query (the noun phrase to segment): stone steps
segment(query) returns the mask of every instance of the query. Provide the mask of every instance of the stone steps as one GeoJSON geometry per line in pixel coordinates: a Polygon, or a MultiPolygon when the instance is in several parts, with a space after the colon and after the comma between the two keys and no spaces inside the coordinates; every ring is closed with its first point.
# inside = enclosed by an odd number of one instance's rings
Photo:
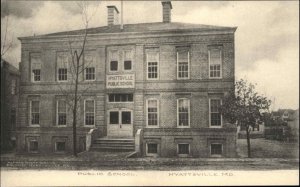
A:
{"type": "Polygon", "coordinates": [[[104,138],[100,138],[93,141],[90,151],[104,151],[121,152],[134,151],[135,147],[134,143],[134,139],[124,138],[110,138],[106,137],[104,138]]]}

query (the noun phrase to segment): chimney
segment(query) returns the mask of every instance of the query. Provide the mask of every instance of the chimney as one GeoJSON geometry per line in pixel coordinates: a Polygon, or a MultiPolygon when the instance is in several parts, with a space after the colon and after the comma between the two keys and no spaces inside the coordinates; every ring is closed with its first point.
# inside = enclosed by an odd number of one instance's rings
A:
{"type": "Polygon", "coordinates": [[[170,23],[171,21],[171,12],[172,6],[171,1],[162,1],[162,6],[163,22],[166,23],[170,23]]]}
{"type": "Polygon", "coordinates": [[[120,23],[119,22],[118,18],[119,12],[117,8],[115,7],[117,6],[107,6],[108,10],[107,8],[108,12],[108,18],[107,16],[108,22],[108,26],[116,25],[120,23]]]}

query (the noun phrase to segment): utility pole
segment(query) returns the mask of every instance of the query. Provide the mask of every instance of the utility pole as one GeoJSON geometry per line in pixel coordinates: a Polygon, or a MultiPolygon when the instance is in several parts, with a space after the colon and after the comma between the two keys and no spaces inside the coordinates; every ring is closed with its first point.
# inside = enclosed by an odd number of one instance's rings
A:
{"type": "Polygon", "coordinates": [[[121,0],[121,20],[120,29],[123,30],[123,0],[121,0]]]}

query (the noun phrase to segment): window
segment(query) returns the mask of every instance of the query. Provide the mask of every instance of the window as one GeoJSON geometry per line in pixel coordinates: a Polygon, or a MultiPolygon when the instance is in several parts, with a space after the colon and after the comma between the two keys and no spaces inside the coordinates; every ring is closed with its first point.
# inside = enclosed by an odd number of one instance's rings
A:
{"type": "Polygon", "coordinates": [[[211,144],[210,148],[211,152],[211,156],[221,156],[223,151],[223,147],[222,144],[216,144],[218,143],[214,144],[211,144]]]}
{"type": "Polygon", "coordinates": [[[190,145],[185,143],[185,145],[183,142],[182,144],[178,144],[178,154],[188,155],[190,152],[190,145]]]}
{"type": "Polygon", "coordinates": [[[109,102],[133,102],[133,94],[109,94],[109,102]]]}
{"type": "Polygon", "coordinates": [[[86,70],[85,73],[86,71],[85,78],[87,80],[95,80],[95,68],[93,67],[88,67],[84,70],[86,70]]]}
{"type": "Polygon", "coordinates": [[[189,51],[187,50],[179,50],[177,53],[177,78],[180,79],[188,79],[189,77],[189,51]]]}
{"type": "Polygon", "coordinates": [[[178,99],[177,102],[178,119],[177,121],[178,123],[177,125],[180,127],[188,127],[189,125],[189,123],[190,119],[189,121],[190,115],[189,117],[190,107],[190,100],[188,99],[178,99]]]}
{"type": "Polygon", "coordinates": [[[111,55],[110,60],[110,71],[118,71],[118,51],[113,51],[109,54],[111,55]]]}
{"type": "Polygon", "coordinates": [[[38,152],[38,141],[36,140],[31,140],[30,139],[28,148],[29,152],[38,152]]]}
{"type": "Polygon", "coordinates": [[[84,56],[85,68],[85,80],[95,80],[95,74],[94,59],[92,55],[87,54],[87,55],[84,56]]]}
{"type": "Polygon", "coordinates": [[[14,95],[16,94],[16,79],[12,79],[11,82],[11,94],[14,95]]]}
{"type": "Polygon", "coordinates": [[[118,123],[125,124],[131,124],[132,122],[132,120],[131,111],[110,111],[109,114],[109,118],[110,124],[120,124],[118,123]]]}
{"type": "Polygon", "coordinates": [[[94,125],[95,123],[95,101],[93,100],[85,100],[85,125],[94,125]]]}
{"type": "Polygon", "coordinates": [[[66,55],[61,54],[57,56],[59,57],[57,59],[58,73],[58,81],[67,81],[68,79],[68,56],[66,55]]]}
{"type": "Polygon", "coordinates": [[[57,125],[66,125],[67,119],[67,114],[66,101],[64,100],[58,100],[57,103],[57,125]]]}
{"type": "Polygon", "coordinates": [[[40,112],[39,107],[40,102],[38,101],[31,101],[30,107],[31,115],[31,125],[39,125],[40,121],[40,114],[39,116],[40,112]]]}
{"type": "Polygon", "coordinates": [[[221,127],[222,120],[221,118],[221,114],[219,110],[219,108],[221,104],[221,100],[219,99],[210,99],[210,126],[213,127],[221,127]]]}
{"type": "Polygon", "coordinates": [[[65,141],[58,141],[60,142],[56,142],[55,145],[55,151],[58,152],[64,152],[65,150],[65,143],[66,145],[65,141]]]}
{"type": "Polygon", "coordinates": [[[122,124],[131,124],[131,112],[129,111],[122,111],[122,124]]]}
{"type": "Polygon", "coordinates": [[[131,51],[124,51],[124,70],[132,70],[132,55],[131,51]]]}
{"type": "Polygon", "coordinates": [[[32,54],[31,57],[31,64],[32,82],[39,82],[41,79],[41,59],[40,55],[36,54],[32,54]]]}
{"type": "Polygon", "coordinates": [[[150,126],[158,126],[158,100],[154,99],[150,99],[148,100],[147,101],[147,125],[150,126]]]}
{"type": "Polygon", "coordinates": [[[147,55],[147,78],[150,79],[156,79],[160,78],[158,76],[159,60],[159,56],[158,52],[148,52],[147,55]]]}
{"type": "Polygon", "coordinates": [[[119,112],[117,111],[112,111],[108,114],[110,114],[109,119],[110,117],[110,124],[119,124],[119,112]]]}
{"type": "Polygon", "coordinates": [[[209,77],[212,78],[221,78],[222,76],[222,70],[221,72],[222,67],[221,64],[222,66],[221,60],[222,62],[221,55],[221,50],[219,49],[211,49],[209,52],[209,77]]]}
{"type": "Polygon", "coordinates": [[[154,143],[147,143],[147,154],[157,154],[158,152],[158,144],[154,143]]]}

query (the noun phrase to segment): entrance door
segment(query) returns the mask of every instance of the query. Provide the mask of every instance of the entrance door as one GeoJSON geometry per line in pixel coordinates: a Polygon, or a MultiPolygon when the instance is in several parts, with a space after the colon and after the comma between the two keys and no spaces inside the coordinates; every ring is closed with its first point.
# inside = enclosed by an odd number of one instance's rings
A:
{"type": "Polygon", "coordinates": [[[110,137],[133,137],[133,128],[132,111],[127,109],[115,109],[113,110],[109,110],[108,113],[108,125],[107,123],[108,135],[110,137]]]}

